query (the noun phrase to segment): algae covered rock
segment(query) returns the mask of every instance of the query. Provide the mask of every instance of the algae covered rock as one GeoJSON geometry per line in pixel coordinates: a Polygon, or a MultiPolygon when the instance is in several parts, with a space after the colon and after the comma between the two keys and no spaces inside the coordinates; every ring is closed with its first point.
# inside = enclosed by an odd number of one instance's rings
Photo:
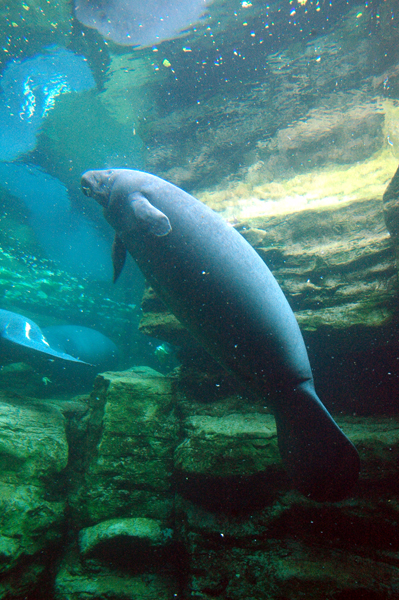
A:
{"type": "Polygon", "coordinates": [[[87,525],[118,517],[141,517],[163,519],[170,519],[173,503],[172,482],[174,450],[177,442],[178,426],[175,416],[171,380],[148,368],[137,369],[118,373],[106,373],[98,376],[90,402],[93,411],[89,429],[87,468],[80,486],[71,502],[87,525]]]}
{"type": "Polygon", "coordinates": [[[281,485],[276,493],[260,506],[244,498],[263,494],[262,486],[243,485],[239,488],[230,488],[229,495],[222,496],[219,488],[219,502],[208,503],[206,497],[218,490],[207,483],[206,489],[194,496],[178,495],[176,501],[176,535],[185,546],[190,559],[187,587],[187,597],[199,597],[209,600],[215,596],[237,600],[244,598],[280,598],[295,600],[301,596],[319,600],[330,598],[383,598],[388,600],[396,598],[399,581],[399,569],[391,557],[398,551],[398,504],[396,498],[399,431],[397,418],[362,418],[346,417],[336,420],[345,432],[354,442],[359,450],[362,462],[361,478],[351,498],[338,503],[318,504],[281,485]],[[231,495],[236,491],[235,505],[231,501],[231,495]]]}
{"type": "Polygon", "coordinates": [[[79,533],[79,545],[82,556],[88,556],[95,553],[98,549],[107,545],[117,544],[121,540],[130,540],[133,546],[135,544],[141,548],[146,547],[155,547],[165,545],[165,541],[170,538],[172,533],[170,529],[163,530],[159,521],[153,519],[139,518],[129,518],[127,519],[112,519],[84,529],[79,533]]]}
{"type": "Polygon", "coordinates": [[[59,600],[87,600],[88,598],[122,600],[133,599],[138,600],[171,600],[178,597],[179,586],[174,578],[167,573],[149,571],[143,573],[139,563],[135,573],[134,564],[129,568],[117,562],[103,561],[91,565],[83,565],[76,552],[69,551],[62,562],[55,581],[55,597],[59,600]]]}
{"type": "Polygon", "coordinates": [[[0,589],[0,597],[22,597],[36,588],[45,575],[46,569],[62,539],[65,516],[65,497],[58,493],[59,477],[67,465],[68,451],[65,421],[60,411],[39,401],[18,400],[3,397],[0,403],[0,569],[1,576],[0,589]]]}
{"type": "Polygon", "coordinates": [[[146,367],[118,373],[101,373],[89,401],[3,401],[0,423],[0,440],[9,457],[0,473],[0,555],[2,563],[0,598],[19,598],[31,594],[45,581],[37,598],[55,597],[59,600],[85,600],[90,597],[144,600],[182,598],[283,598],[294,600],[310,591],[312,599],[359,596],[365,592],[394,600],[399,580],[399,572],[391,557],[399,550],[399,505],[395,499],[399,448],[399,423],[397,417],[336,417],[339,425],[358,447],[362,463],[361,477],[351,497],[339,503],[318,504],[291,490],[277,448],[274,420],[267,407],[242,396],[228,396],[217,401],[191,398],[177,386],[178,375],[164,376],[146,367]],[[62,531],[65,526],[64,503],[67,494],[70,507],[69,536],[53,582],[46,576],[61,548],[62,531]],[[67,470],[69,486],[60,485],[67,461],[66,415],[72,456],[67,470]]]}
{"type": "Polygon", "coordinates": [[[205,475],[215,477],[247,476],[266,471],[269,466],[275,467],[281,465],[281,460],[277,444],[277,434],[273,415],[249,414],[229,414],[220,417],[207,415],[193,416],[186,419],[183,426],[185,437],[176,449],[175,454],[175,468],[187,474],[205,475]]]}
{"type": "Polygon", "coordinates": [[[44,478],[48,479],[60,472],[66,467],[68,456],[68,445],[66,437],[64,420],[60,412],[42,403],[35,403],[33,400],[32,405],[18,403],[0,402],[0,456],[1,480],[6,483],[17,484],[41,485],[44,478]]]}

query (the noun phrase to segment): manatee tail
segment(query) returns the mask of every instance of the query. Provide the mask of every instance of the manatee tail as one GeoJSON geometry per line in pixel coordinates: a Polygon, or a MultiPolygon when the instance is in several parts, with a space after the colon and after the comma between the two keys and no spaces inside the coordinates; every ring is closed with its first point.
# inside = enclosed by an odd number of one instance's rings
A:
{"type": "Polygon", "coordinates": [[[275,411],[279,449],[287,470],[295,486],[300,492],[314,500],[321,502],[328,501],[339,501],[346,497],[350,492],[358,478],[360,467],[360,461],[357,451],[353,445],[340,429],[319,399],[313,387],[313,382],[309,380],[301,384],[284,396],[284,400],[275,411]]]}

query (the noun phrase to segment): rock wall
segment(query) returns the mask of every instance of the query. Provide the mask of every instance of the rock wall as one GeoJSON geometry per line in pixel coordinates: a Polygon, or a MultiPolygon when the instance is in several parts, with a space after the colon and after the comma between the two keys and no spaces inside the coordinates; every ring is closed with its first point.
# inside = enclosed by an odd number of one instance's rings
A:
{"type": "Polygon", "coordinates": [[[399,418],[338,416],[339,424],[358,447],[362,463],[361,477],[350,498],[338,503],[317,504],[291,489],[278,453],[274,420],[266,406],[225,391],[217,401],[207,395],[205,387],[195,400],[177,375],[166,377],[146,367],[119,373],[105,373],[97,377],[91,397],[44,402],[3,397],[0,407],[0,422],[2,515],[0,519],[1,570],[0,598],[42,600],[133,599],[138,600],[203,598],[297,600],[300,596],[318,600],[348,600],[354,598],[395,599],[399,590],[397,472],[399,453],[399,418]]]}
{"type": "Polygon", "coordinates": [[[65,528],[66,493],[60,488],[63,473],[68,463],[68,446],[64,418],[58,409],[49,404],[31,399],[11,398],[1,397],[0,403],[0,598],[23,598],[39,585],[48,590],[50,585],[48,571],[54,563],[54,556],[62,541],[65,528]]]}
{"type": "MultiPolygon", "coordinates": [[[[276,183],[264,183],[262,175],[256,172],[238,185],[233,185],[199,195],[200,199],[232,223],[263,258],[277,279],[293,309],[302,330],[310,341],[317,338],[317,344],[335,353],[363,349],[370,343],[385,345],[388,329],[397,326],[397,299],[398,289],[394,239],[390,235],[385,222],[387,211],[382,202],[383,194],[397,167],[397,159],[385,151],[369,160],[354,166],[321,170],[276,183]]],[[[192,345],[185,331],[155,298],[153,293],[147,290],[142,304],[143,312],[140,327],[142,332],[179,345],[192,345]]]]}

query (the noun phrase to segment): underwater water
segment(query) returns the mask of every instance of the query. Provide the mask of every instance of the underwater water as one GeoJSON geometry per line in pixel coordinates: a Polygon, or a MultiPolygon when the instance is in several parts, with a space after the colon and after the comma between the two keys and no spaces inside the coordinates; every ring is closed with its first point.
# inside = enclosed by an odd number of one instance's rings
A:
{"type": "MultiPolygon", "coordinates": [[[[228,0],[113,0],[98,2],[87,0],[15,0],[0,8],[0,507],[0,599],[61,600],[90,598],[268,600],[381,600],[399,598],[398,464],[399,456],[399,322],[398,315],[399,183],[393,179],[399,162],[399,7],[396,0],[280,0],[275,2],[228,0]],[[113,266],[124,254],[99,204],[81,190],[81,175],[89,170],[133,169],[159,176],[204,202],[243,236],[268,266],[283,291],[302,331],[319,397],[360,454],[361,477],[344,499],[322,503],[296,489],[282,465],[272,411],[279,401],[273,390],[258,403],[249,388],[258,373],[247,373],[248,387],[240,385],[205,353],[149,287],[129,253],[118,281],[113,283],[113,266]]],[[[222,331],[232,327],[225,310],[220,315],[222,331]]],[[[197,306],[198,292],[188,289],[188,303],[197,306]]],[[[148,224],[153,214],[143,205],[142,221],[148,224]]],[[[282,412],[296,414],[291,403],[282,412]]]]}

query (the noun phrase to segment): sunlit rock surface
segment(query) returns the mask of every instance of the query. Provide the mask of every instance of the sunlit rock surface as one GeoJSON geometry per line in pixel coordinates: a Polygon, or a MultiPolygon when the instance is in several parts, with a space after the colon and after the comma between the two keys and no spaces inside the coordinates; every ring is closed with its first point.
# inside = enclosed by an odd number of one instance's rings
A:
{"type": "MultiPolygon", "coordinates": [[[[359,343],[359,334],[363,343],[369,338],[384,340],[385,328],[396,324],[397,280],[394,245],[385,223],[382,196],[397,167],[397,159],[386,151],[367,161],[353,166],[318,171],[276,183],[262,183],[260,173],[252,172],[241,182],[213,192],[199,194],[200,199],[223,215],[247,240],[258,252],[272,271],[287,297],[304,332],[317,332],[319,339],[331,338],[330,349],[337,351],[353,350],[359,343]],[[349,335],[339,338],[338,332],[348,332],[349,335]]],[[[143,332],[177,344],[188,344],[187,334],[159,301],[157,303],[152,291],[147,290],[142,303],[143,314],[140,326],[143,332]]]]}

